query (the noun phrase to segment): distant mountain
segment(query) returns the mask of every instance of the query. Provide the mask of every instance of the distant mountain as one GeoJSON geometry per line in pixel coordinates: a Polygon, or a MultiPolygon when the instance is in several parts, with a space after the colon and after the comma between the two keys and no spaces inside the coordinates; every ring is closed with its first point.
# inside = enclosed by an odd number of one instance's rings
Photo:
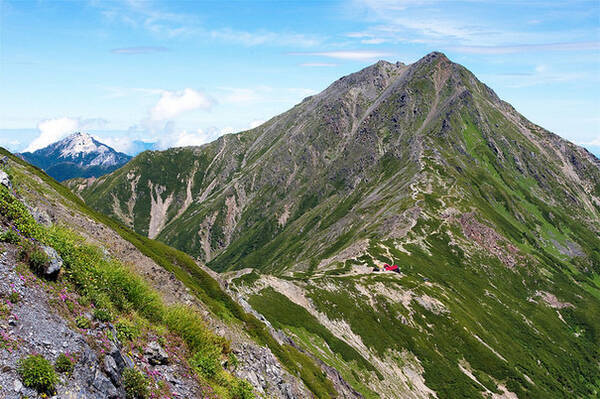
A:
{"type": "Polygon", "coordinates": [[[80,177],[98,177],[118,169],[130,160],[131,156],[117,151],[106,145],[97,141],[87,133],[77,132],[63,139],[44,148],[31,152],[26,152],[19,154],[23,159],[41,168],[48,174],[59,181],[80,177]]]}

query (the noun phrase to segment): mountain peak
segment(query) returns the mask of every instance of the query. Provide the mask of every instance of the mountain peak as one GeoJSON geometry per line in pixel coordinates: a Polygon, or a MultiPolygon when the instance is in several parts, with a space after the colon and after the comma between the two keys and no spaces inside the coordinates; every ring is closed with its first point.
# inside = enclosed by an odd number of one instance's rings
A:
{"type": "Polygon", "coordinates": [[[76,132],[55,144],[61,149],[60,157],[66,158],[67,157],[76,156],[80,154],[88,154],[94,152],[103,153],[109,151],[108,147],[94,140],[88,133],[76,132]]]}
{"type": "Polygon", "coordinates": [[[410,65],[415,66],[427,66],[431,65],[438,64],[444,67],[449,67],[447,66],[455,65],[444,53],[436,51],[427,54],[417,61],[410,65]]]}
{"type": "Polygon", "coordinates": [[[79,131],[71,134],[57,142],[31,153],[27,152],[20,155],[26,160],[43,169],[51,176],[59,180],[64,180],[76,177],[97,177],[114,170],[128,162],[131,157],[123,153],[118,152],[106,145],[97,141],[88,133],[79,131]]]}

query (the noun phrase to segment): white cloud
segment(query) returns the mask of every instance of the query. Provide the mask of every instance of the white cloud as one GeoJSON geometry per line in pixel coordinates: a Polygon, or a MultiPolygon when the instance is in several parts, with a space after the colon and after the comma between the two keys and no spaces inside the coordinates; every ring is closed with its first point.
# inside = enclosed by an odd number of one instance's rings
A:
{"type": "Polygon", "coordinates": [[[289,55],[302,56],[317,56],[348,60],[369,60],[392,56],[392,54],[385,52],[372,51],[362,50],[356,50],[354,51],[336,51],[314,52],[294,52],[288,53],[289,55]]]}
{"type": "Polygon", "coordinates": [[[135,146],[135,138],[127,136],[122,136],[102,137],[94,136],[95,139],[100,142],[105,144],[119,152],[127,153],[127,154],[131,153],[135,146]]]}
{"type": "Polygon", "coordinates": [[[236,129],[230,126],[227,126],[221,129],[220,130],[221,135],[236,133],[236,129]]]}
{"type": "Polygon", "coordinates": [[[584,142],[577,143],[581,145],[594,146],[600,146],[600,136],[590,141],[584,142]]]}
{"type": "Polygon", "coordinates": [[[161,136],[157,143],[157,148],[161,150],[174,147],[193,146],[198,146],[209,142],[221,135],[219,129],[210,129],[206,130],[200,129],[193,131],[189,131],[185,130],[174,132],[170,134],[161,136]]]}
{"type": "Polygon", "coordinates": [[[366,44],[381,44],[387,42],[387,40],[382,38],[368,38],[370,39],[365,39],[361,40],[361,43],[366,44]]]}
{"type": "Polygon", "coordinates": [[[189,88],[187,88],[181,91],[164,91],[156,105],[151,109],[151,119],[157,121],[170,119],[184,112],[197,109],[203,109],[207,110],[211,108],[214,102],[212,99],[203,93],[189,88]]]}
{"type": "Polygon", "coordinates": [[[37,127],[40,132],[39,136],[34,139],[25,149],[24,152],[32,152],[47,146],[59,140],[65,136],[76,131],[80,128],[80,120],[66,117],[61,118],[57,118],[45,120],[39,123],[37,127]]]}
{"type": "Polygon", "coordinates": [[[243,103],[256,102],[264,99],[259,93],[257,89],[243,88],[234,88],[224,87],[220,89],[229,93],[222,97],[222,101],[228,103],[243,103]]]}
{"type": "MultiPolygon", "coordinates": [[[[538,19],[526,19],[520,24],[507,24],[503,19],[490,14],[486,0],[467,0],[471,4],[472,14],[466,16],[461,7],[452,7],[447,1],[437,0],[354,0],[351,4],[353,14],[370,24],[361,32],[349,32],[345,36],[365,44],[398,43],[423,43],[432,46],[470,54],[500,54],[523,53],[531,51],[582,51],[599,50],[600,44],[598,40],[590,41],[590,31],[584,27],[576,27],[567,30],[561,29],[562,24],[547,25],[547,29],[541,30],[521,27],[525,24],[536,25],[544,22],[538,19]]],[[[574,18],[578,10],[571,10],[568,2],[540,2],[531,6],[546,11],[551,10],[561,16],[561,20],[574,18]]],[[[518,19],[526,16],[527,11],[522,15],[514,16],[518,19]]]]}
{"type": "Polygon", "coordinates": [[[255,128],[261,125],[266,121],[264,120],[253,120],[250,124],[249,126],[251,130],[252,129],[255,128]]]}
{"type": "Polygon", "coordinates": [[[227,126],[222,128],[212,127],[205,129],[198,129],[194,130],[182,129],[183,130],[174,129],[162,133],[156,142],[155,147],[157,149],[162,150],[175,147],[194,146],[199,146],[213,141],[219,137],[225,134],[235,133],[237,129],[227,126]]]}

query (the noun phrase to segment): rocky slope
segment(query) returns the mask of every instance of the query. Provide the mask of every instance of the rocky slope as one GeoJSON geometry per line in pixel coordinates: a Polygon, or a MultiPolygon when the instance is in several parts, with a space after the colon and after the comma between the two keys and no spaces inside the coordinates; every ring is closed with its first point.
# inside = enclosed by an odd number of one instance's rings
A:
{"type": "Polygon", "coordinates": [[[59,181],[80,177],[85,178],[97,177],[111,172],[122,166],[130,160],[131,156],[118,152],[106,145],[99,142],[86,133],[78,132],[44,148],[31,152],[25,152],[18,155],[30,163],[41,168],[48,174],[59,181]]]}
{"type": "MultiPolygon", "coordinates": [[[[0,252],[0,358],[3,366],[0,372],[0,396],[9,398],[32,397],[42,393],[28,386],[19,370],[21,362],[32,354],[39,354],[53,364],[61,354],[67,354],[75,363],[72,371],[60,374],[53,393],[61,397],[125,397],[127,384],[123,373],[128,369],[140,370],[145,374],[151,397],[217,397],[245,399],[261,395],[286,398],[324,397],[322,390],[335,395],[337,385],[347,390],[342,380],[327,382],[317,362],[291,346],[291,340],[277,342],[256,319],[249,316],[224,293],[213,279],[189,258],[165,246],[157,246],[92,211],[63,187],[35,168],[12,156],[5,156],[0,174],[0,252]],[[224,347],[215,374],[206,375],[195,359],[213,351],[211,344],[194,350],[195,334],[202,340],[213,340],[224,347]],[[35,248],[41,248],[59,259],[60,265],[46,273],[36,273],[34,258],[35,248]],[[151,317],[146,315],[148,302],[157,301],[159,313],[151,317]],[[184,330],[174,320],[182,316],[188,325],[184,330]],[[110,314],[110,321],[97,314],[98,308],[110,314]],[[185,314],[177,316],[177,306],[187,306],[185,314]],[[135,295],[147,296],[136,305],[135,295]],[[116,282],[110,283],[112,274],[118,276],[116,282]],[[119,289],[111,288],[113,284],[124,284],[119,289]]],[[[360,397],[354,393],[349,398],[360,397]]]]}
{"type": "Polygon", "coordinates": [[[237,300],[263,316],[275,330],[285,331],[298,345],[338,371],[343,378],[364,397],[590,397],[600,392],[599,344],[600,288],[600,161],[583,149],[528,121],[463,67],[434,52],[411,65],[381,62],[334,82],[330,87],[253,130],[223,137],[205,146],[142,153],[120,170],[77,188],[87,203],[149,237],[156,238],[189,253],[225,275],[227,287],[237,300]],[[385,263],[399,265],[400,273],[378,271],[385,263]]]}

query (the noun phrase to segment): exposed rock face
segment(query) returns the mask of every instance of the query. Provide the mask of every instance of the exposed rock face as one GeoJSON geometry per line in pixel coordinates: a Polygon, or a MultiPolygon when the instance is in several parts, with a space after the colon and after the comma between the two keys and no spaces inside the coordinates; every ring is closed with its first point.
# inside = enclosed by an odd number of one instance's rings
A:
{"type": "Polygon", "coordinates": [[[303,389],[299,390],[296,383],[291,380],[289,374],[283,370],[278,361],[268,349],[252,345],[242,345],[242,347],[233,351],[241,361],[235,372],[236,375],[247,380],[256,388],[258,393],[263,395],[270,394],[281,398],[292,399],[311,398],[312,396],[303,389]]]}
{"type": "Polygon", "coordinates": [[[165,365],[169,363],[169,357],[166,351],[162,348],[158,342],[152,340],[146,349],[145,354],[149,363],[155,365],[165,365]]]}

